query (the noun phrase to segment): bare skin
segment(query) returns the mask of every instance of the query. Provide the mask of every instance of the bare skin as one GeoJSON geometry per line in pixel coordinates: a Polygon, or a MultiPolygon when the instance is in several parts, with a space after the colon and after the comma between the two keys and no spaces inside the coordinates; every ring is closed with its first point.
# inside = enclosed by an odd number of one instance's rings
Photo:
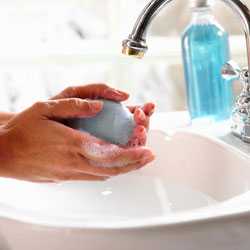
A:
{"type": "Polygon", "coordinates": [[[3,125],[7,123],[15,114],[14,113],[0,112],[0,125],[3,125]]]}
{"type": "Polygon", "coordinates": [[[65,126],[58,121],[61,119],[77,117],[81,118],[94,116],[102,110],[102,102],[97,100],[88,100],[92,99],[103,98],[121,102],[128,98],[128,94],[111,88],[104,84],[93,84],[89,85],[69,88],[48,101],[35,103],[34,105],[20,113],[16,114],[0,114],[0,160],[1,164],[0,169],[0,176],[7,177],[36,182],[54,182],[74,180],[99,181],[104,180],[117,175],[124,174],[143,167],[154,159],[153,154],[150,149],[144,147],[146,140],[146,131],[148,127],[150,115],[153,113],[154,105],[149,103],[142,107],[130,107],[131,112],[134,113],[135,120],[137,125],[127,148],[123,148],[103,141],[94,137],[87,133],[80,132],[65,126]],[[101,163],[106,167],[94,166],[93,162],[101,163]]]}
{"type": "MultiPolygon", "coordinates": [[[[129,94],[121,91],[112,89],[108,87],[104,84],[92,84],[90,85],[81,86],[75,87],[71,87],[65,90],[58,95],[52,98],[52,100],[56,100],[64,98],[71,98],[76,97],[84,99],[86,98],[95,99],[102,98],[111,100],[119,102],[127,100],[129,98],[129,94]]],[[[134,119],[137,126],[136,126],[128,143],[127,147],[136,146],[142,146],[146,144],[147,135],[147,131],[149,127],[149,123],[150,117],[154,112],[155,106],[153,103],[148,103],[142,106],[132,106],[128,107],[130,111],[134,114],[134,119]]]]}

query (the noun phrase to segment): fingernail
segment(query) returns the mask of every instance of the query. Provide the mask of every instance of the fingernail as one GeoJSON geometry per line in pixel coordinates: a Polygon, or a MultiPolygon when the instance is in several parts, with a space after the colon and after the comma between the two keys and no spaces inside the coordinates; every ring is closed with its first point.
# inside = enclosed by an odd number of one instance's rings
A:
{"type": "Polygon", "coordinates": [[[113,88],[111,88],[107,90],[108,93],[109,91],[109,93],[117,96],[118,97],[127,98],[129,95],[126,93],[122,91],[117,90],[113,88]]]}
{"type": "Polygon", "coordinates": [[[112,88],[113,91],[119,95],[125,96],[123,95],[129,95],[127,93],[114,88],[112,88]]]}
{"type": "Polygon", "coordinates": [[[128,97],[130,95],[128,93],[118,90],[116,90],[119,95],[128,97]]]}
{"type": "Polygon", "coordinates": [[[90,107],[91,110],[96,111],[100,111],[101,110],[103,106],[103,102],[101,101],[89,101],[90,107]]]}
{"type": "Polygon", "coordinates": [[[155,109],[155,104],[151,103],[150,108],[149,116],[150,115],[152,115],[154,113],[155,109]]]}

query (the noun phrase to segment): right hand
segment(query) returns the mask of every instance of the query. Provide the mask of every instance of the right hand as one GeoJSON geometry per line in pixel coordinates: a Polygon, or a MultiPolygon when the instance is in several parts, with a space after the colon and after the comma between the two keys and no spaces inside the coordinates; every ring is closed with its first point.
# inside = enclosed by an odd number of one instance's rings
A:
{"type": "Polygon", "coordinates": [[[16,115],[6,124],[0,128],[0,176],[36,182],[54,182],[74,180],[93,180],[91,181],[105,180],[110,177],[129,172],[142,167],[154,159],[152,152],[148,149],[144,147],[129,148],[125,149],[115,145],[107,143],[88,134],[69,128],[58,122],[61,119],[79,117],[89,117],[94,116],[102,110],[102,102],[86,100],[78,98],[65,98],[67,99],[52,100],[45,102],[40,102],[35,104],[26,110],[16,115]]]}

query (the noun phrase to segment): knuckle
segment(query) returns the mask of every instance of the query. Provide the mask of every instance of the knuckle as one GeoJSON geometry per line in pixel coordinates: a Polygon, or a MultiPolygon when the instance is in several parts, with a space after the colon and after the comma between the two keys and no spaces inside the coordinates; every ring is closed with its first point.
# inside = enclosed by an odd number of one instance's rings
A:
{"type": "Polygon", "coordinates": [[[76,98],[71,98],[73,99],[69,99],[69,105],[73,108],[81,108],[85,102],[86,101],[76,98]]]}
{"type": "Polygon", "coordinates": [[[77,105],[77,99],[75,98],[70,98],[72,99],[68,99],[67,101],[70,106],[74,106],[77,105]]]}
{"type": "Polygon", "coordinates": [[[76,92],[76,88],[72,86],[68,87],[62,92],[65,97],[69,97],[74,96],[75,92],[76,92]]]}
{"type": "Polygon", "coordinates": [[[86,100],[78,99],[77,102],[78,102],[77,105],[81,110],[86,111],[90,111],[92,110],[91,105],[91,103],[90,102],[86,100]]]}
{"type": "Polygon", "coordinates": [[[32,107],[34,108],[32,109],[39,110],[43,110],[45,107],[46,109],[47,103],[39,101],[35,103],[34,103],[32,107]]]}
{"type": "Polygon", "coordinates": [[[97,84],[98,89],[99,87],[99,91],[105,91],[109,89],[110,88],[107,84],[103,83],[98,83],[100,84],[97,84]]]}
{"type": "Polygon", "coordinates": [[[110,87],[105,83],[100,83],[99,86],[104,89],[106,89],[110,87]]]}

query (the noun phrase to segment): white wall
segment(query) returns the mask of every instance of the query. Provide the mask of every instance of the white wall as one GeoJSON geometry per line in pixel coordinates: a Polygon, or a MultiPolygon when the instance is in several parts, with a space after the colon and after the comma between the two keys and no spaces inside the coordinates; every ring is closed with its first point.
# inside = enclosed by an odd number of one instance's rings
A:
{"type": "MultiPolygon", "coordinates": [[[[131,92],[131,101],[138,103],[152,100],[156,102],[160,111],[179,110],[185,109],[185,93],[183,76],[181,64],[179,35],[189,20],[189,13],[186,0],[178,0],[162,11],[161,15],[157,17],[150,32],[152,36],[149,40],[150,49],[147,57],[142,61],[134,60],[125,58],[120,55],[120,49],[121,40],[126,37],[131,29],[135,19],[147,1],[143,0],[57,0],[0,0],[0,28],[1,32],[0,51],[0,110],[18,111],[28,106],[38,99],[44,99],[56,93],[67,86],[80,84],[88,82],[100,82],[106,81],[115,86],[120,87],[131,92]],[[155,36],[165,36],[156,40],[155,36]]],[[[238,20],[219,0],[215,7],[217,17],[230,33],[235,35],[241,33],[238,20]]],[[[233,57],[244,64],[244,39],[235,37],[231,44],[233,57]]]]}

